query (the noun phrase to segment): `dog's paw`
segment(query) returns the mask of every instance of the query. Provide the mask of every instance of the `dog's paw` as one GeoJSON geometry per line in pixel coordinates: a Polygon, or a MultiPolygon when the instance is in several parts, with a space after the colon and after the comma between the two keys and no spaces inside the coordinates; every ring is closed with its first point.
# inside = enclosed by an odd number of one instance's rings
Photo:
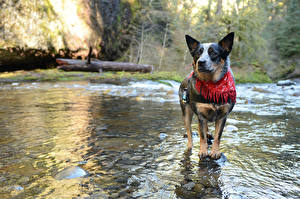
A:
{"type": "Polygon", "coordinates": [[[211,158],[216,160],[220,158],[221,157],[221,153],[218,151],[212,151],[209,155],[211,158]]]}
{"type": "Polygon", "coordinates": [[[200,159],[201,160],[205,159],[208,155],[208,151],[206,150],[200,150],[200,153],[199,151],[198,155],[200,159]]]}

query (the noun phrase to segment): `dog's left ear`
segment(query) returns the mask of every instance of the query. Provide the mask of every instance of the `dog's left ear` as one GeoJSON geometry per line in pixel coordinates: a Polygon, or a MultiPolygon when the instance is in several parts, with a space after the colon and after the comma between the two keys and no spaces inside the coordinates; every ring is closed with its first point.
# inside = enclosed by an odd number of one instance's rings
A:
{"type": "Polygon", "coordinates": [[[226,52],[228,55],[231,52],[233,44],[234,36],[234,32],[232,32],[227,35],[218,43],[226,52]]]}
{"type": "Polygon", "coordinates": [[[194,56],[195,52],[199,46],[200,42],[195,39],[192,37],[188,35],[185,35],[187,45],[189,49],[191,55],[194,56]]]}

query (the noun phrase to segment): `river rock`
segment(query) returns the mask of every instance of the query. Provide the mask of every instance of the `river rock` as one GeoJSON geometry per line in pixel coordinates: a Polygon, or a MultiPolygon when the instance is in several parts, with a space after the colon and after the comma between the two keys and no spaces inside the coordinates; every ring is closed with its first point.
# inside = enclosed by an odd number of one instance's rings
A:
{"type": "Polygon", "coordinates": [[[298,92],[293,93],[293,96],[297,96],[296,97],[300,96],[300,91],[296,91],[298,92]]]}
{"type": "Polygon", "coordinates": [[[281,80],[277,82],[277,86],[287,86],[296,85],[294,84],[296,83],[291,80],[281,80]]]}
{"type": "Polygon", "coordinates": [[[160,133],[159,136],[161,140],[167,139],[166,138],[168,135],[165,133],[160,133]]]}
{"type": "Polygon", "coordinates": [[[60,180],[67,179],[71,179],[79,177],[83,177],[87,175],[88,173],[83,169],[78,166],[72,166],[68,167],[59,172],[55,175],[55,179],[60,180]]]}
{"type": "Polygon", "coordinates": [[[184,185],[183,186],[184,189],[191,190],[195,187],[195,183],[194,182],[190,182],[184,185]]]}
{"type": "Polygon", "coordinates": [[[252,90],[257,92],[264,93],[273,93],[271,91],[261,88],[257,87],[253,87],[252,90]]]}
{"type": "Polygon", "coordinates": [[[226,131],[230,132],[237,131],[238,131],[238,128],[236,126],[232,125],[227,125],[226,127],[226,131]]]}
{"type": "Polygon", "coordinates": [[[138,187],[140,185],[140,181],[139,178],[134,175],[132,176],[129,178],[128,177],[127,183],[128,185],[138,187]]]}

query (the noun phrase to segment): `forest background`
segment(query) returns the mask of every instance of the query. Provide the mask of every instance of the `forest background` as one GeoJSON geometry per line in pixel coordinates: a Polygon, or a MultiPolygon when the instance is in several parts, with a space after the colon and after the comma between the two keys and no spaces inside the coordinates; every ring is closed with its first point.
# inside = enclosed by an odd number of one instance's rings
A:
{"type": "Polygon", "coordinates": [[[0,68],[4,71],[18,69],[31,69],[37,67],[53,67],[53,59],[59,57],[67,57],[84,59],[89,46],[94,47],[93,56],[102,60],[113,60],[155,65],[155,71],[166,71],[186,75],[191,69],[191,63],[192,59],[187,50],[184,35],[188,34],[202,42],[217,42],[229,32],[235,32],[234,48],[231,54],[231,66],[240,82],[267,82],[279,79],[300,77],[300,0],[294,0],[140,0],[113,0],[109,1],[93,0],[89,1],[81,0],[76,1],[70,0],[61,1],[53,0],[12,1],[0,0],[1,11],[0,32],[0,68]]]}

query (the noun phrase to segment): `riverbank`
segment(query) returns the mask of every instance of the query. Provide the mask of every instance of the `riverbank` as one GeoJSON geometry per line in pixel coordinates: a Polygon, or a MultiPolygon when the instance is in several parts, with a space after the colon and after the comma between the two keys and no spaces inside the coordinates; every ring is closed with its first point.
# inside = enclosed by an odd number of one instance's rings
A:
{"type": "MultiPolygon", "coordinates": [[[[155,81],[166,80],[173,80],[177,82],[181,82],[184,78],[186,74],[181,75],[175,72],[164,71],[149,73],[140,73],[118,72],[106,72],[102,73],[82,72],[67,72],[56,69],[46,69],[44,70],[40,69],[29,71],[24,71],[6,72],[0,73],[0,83],[21,82],[33,82],[56,81],[86,81],[108,83],[120,83],[135,80],[137,81],[142,80],[151,80],[155,81]]],[[[266,74],[255,71],[251,73],[246,75],[245,74],[235,73],[236,83],[268,83],[272,82],[266,74]]]]}

